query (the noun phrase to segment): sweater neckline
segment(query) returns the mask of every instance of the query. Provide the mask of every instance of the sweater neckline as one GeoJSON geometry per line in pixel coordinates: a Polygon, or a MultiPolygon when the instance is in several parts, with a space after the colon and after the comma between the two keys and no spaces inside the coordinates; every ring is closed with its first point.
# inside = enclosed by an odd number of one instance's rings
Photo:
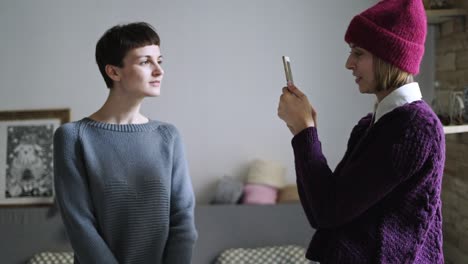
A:
{"type": "Polygon", "coordinates": [[[147,123],[137,124],[115,124],[98,121],[92,119],[88,117],[86,117],[81,120],[84,124],[88,125],[102,129],[120,132],[140,132],[151,131],[157,128],[160,124],[160,122],[153,120],[150,119],[147,123]]]}

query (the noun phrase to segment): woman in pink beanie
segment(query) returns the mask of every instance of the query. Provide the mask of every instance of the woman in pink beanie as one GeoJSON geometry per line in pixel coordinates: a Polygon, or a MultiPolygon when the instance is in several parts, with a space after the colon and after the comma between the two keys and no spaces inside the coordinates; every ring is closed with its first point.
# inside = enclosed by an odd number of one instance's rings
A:
{"type": "Polygon", "coordinates": [[[350,23],[345,35],[345,40],[352,50],[346,62],[346,68],[351,70],[361,93],[377,95],[375,112],[362,118],[352,130],[344,157],[333,172],[330,168],[323,154],[316,127],[317,114],[305,95],[291,83],[283,89],[277,113],[294,135],[292,142],[295,158],[298,189],[302,205],[310,223],[316,230],[305,257],[323,263],[443,263],[441,201],[440,197],[445,154],[445,143],[442,125],[430,107],[423,101],[419,87],[412,77],[418,73],[423,54],[427,28],[425,11],[421,0],[384,0],[355,16],[350,23]]]}

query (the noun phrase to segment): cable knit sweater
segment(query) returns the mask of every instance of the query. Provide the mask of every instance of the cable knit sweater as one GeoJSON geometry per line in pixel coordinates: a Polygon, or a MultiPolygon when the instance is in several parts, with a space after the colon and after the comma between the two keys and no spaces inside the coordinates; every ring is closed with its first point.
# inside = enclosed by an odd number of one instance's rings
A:
{"type": "Polygon", "coordinates": [[[153,120],[145,124],[116,125],[98,122],[86,118],[79,121],[63,125],[56,131],[54,139],[54,164],[56,196],[75,256],[75,263],[91,264],[95,263],[104,264],[155,263],[184,264],[191,263],[192,249],[197,236],[194,224],[194,197],[180,135],[174,126],[153,120]]]}
{"type": "Polygon", "coordinates": [[[424,101],[419,100],[397,108],[383,116],[379,121],[371,126],[372,116],[368,115],[359,121],[352,131],[345,155],[334,171],[330,169],[322,152],[316,129],[312,127],[302,131],[293,138],[292,143],[294,151],[298,187],[302,205],[310,223],[317,231],[311,241],[306,256],[323,264],[332,263],[433,263],[444,263],[442,247],[442,221],[440,196],[445,155],[445,140],[442,126],[434,113],[424,101]]]}

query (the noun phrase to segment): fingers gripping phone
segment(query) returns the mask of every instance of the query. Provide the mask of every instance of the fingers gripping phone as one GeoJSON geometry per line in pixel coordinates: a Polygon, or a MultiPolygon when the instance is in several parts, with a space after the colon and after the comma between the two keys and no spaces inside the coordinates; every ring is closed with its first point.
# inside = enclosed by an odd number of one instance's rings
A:
{"type": "Polygon", "coordinates": [[[291,68],[290,58],[287,56],[282,56],[283,64],[286,77],[287,84],[293,84],[293,80],[291,68]]]}

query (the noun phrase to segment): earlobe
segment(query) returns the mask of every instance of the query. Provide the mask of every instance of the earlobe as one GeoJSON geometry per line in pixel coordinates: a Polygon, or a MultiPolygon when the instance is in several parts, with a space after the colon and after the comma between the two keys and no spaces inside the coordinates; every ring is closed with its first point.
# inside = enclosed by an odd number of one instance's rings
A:
{"type": "Polygon", "coordinates": [[[120,81],[120,73],[117,68],[116,66],[110,65],[109,64],[105,66],[105,71],[108,76],[114,81],[120,81]]]}

